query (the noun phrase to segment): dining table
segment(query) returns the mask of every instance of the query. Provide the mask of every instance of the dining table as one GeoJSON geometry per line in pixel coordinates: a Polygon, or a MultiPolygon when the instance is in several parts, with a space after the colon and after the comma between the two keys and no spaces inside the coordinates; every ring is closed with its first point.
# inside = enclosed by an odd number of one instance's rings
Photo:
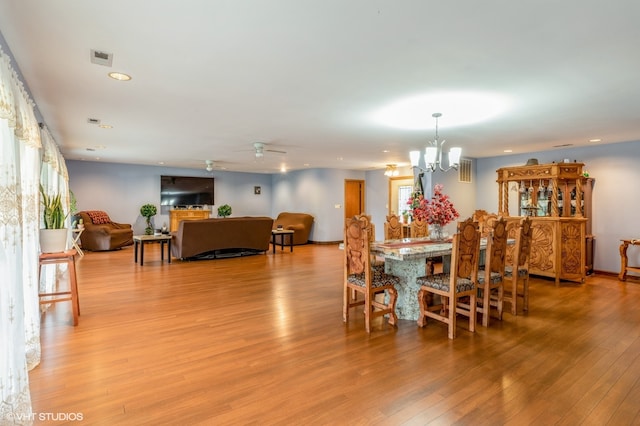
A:
{"type": "MultiPolygon", "coordinates": [[[[417,320],[419,316],[418,293],[420,287],[416,282],[417,277],[426,276],[426,258],[443,257],[443,272],[449,272],[451,260],[452,246],[452,238],[441,241],[435,241],[426,236],[421,238],[408,238],[392,240],[375,241],[370,244],[370,252],[379,257],[383,257],[385,261],[385,273],[400,277],[400,286],[396,288],[398,294],[396,308],[396,313],[399,319],[417,320]]],[[[482,265],[487,242],[486,238],[481,238],[480,245],[481,254],[479,260],[482,265]]]]}

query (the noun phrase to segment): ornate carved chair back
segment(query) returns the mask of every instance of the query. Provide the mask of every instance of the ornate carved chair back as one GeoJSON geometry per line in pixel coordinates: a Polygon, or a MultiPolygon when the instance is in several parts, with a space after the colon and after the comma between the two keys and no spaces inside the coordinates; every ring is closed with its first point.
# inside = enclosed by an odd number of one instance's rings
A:
{"type": "Polygon", "coordinates": [[[532,238],[533,230],[532,221],[529,217],[525,217],[521,222],[522,231],[521,242],[519,249],[518,268],[528,268],[529,261],[531,249],[532,238]]]}
{"type": "Polygon", "coordinates": [[[515,245],[512,256],[507,258],[505,270],[505,279],[511,283],[505,286],[504,302],[511,304],[511,315],[517,315],[518,298],[523,298],[523,310],[528,311],[529,294],[528,290],[529,282],[529,271],[528,267],[532,243],[533,227],[530,217],[526,217],[521,220],[516,229],[515,236],[515,245]],[[522,288],[518,285],[522,281],[522,288]]]}
{"type": "Polygon", "coordinates": [[[386,216],[386,221],[384,224],[384,239],[399,239],[403,238],[403,228],[398,216],[394,214],[389,214],[391,215],[386,216]]]}
{"type": "Polygon", "coordinates": [[[488,233],[484,268],[478,272],[478,312],[482,313],[482,325],[486,327],[489,325],[491,308],[495,306],[499,318],[502,318],[503,303],[504,295],[504,279],[507,244],[507,222],[501,217],[492,220],[492,228],[488,233]]]}
{"type": "Polygon", "coordinates": [[[412,238],[429,237],[428,223],[425,221],[419,219],[415,219],[410,225],[410,237],[412,238]]]}
{"type": "Polygon", "coordinates": [[[453,246],[451,269],[457,278],[468,279],[474,282],[477,278],[477,274],[479,262],[479,245],[480,241],[479,226],[471,217],[458,223],[457,245],[455,241],[453,246]]]}
{"type": "Polygon", "coordinates": [[[490,234],[490,239],[487,246],[487,251],[489,259],[489,271],[503,275],[505,266],[508,235],[507,230],[507,221],[500,217],[493,221],[493,222],[490,234]]]}

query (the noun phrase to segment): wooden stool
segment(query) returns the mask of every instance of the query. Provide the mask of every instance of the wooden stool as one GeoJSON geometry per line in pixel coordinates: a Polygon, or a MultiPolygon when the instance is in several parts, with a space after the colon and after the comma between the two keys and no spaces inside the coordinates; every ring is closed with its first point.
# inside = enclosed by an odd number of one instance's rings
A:
{"type": "Polygon", "coordinates": [[[66,263],[68,265],[69,283],[70,290],[66,291],[51,293],[39,293],[39,298],[56,296],[56,298],[44,300],[40,299],[40,304],[56,303],[66,301],[72,301],[73,321],[73,325],[78,326],[78,317],[80,314],[80,308],[77,287],[75,264],[75,254],[77,253],[75,249],[71,249],[66,251],[57,253],[42,253],[39,257],[39,271],[41,272],[42,265],[51,264],[62,264],[66,263]],[[57,296],[68,296],[58,298],[57,296]]]}

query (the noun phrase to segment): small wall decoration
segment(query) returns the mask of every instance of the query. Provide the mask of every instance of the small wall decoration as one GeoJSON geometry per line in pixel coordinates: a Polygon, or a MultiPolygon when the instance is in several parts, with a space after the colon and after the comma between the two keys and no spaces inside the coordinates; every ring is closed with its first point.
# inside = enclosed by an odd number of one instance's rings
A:
{"type": "Polygon", "coordinates": [[[259,195],[261,194],[261,187],[259,186],[254,186],[254,194],[259,195]]]}

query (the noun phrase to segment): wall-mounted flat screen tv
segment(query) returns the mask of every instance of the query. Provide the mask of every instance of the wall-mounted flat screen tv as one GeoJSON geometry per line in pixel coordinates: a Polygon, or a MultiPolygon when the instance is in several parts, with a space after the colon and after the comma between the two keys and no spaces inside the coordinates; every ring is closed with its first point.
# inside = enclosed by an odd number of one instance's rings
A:
{"type": "Polygon", "coordinates": [[[161,176],[161,206],[181,207],[210,205],[214,205],[214,178],[198,177],[168,176],[161,176]]]}

